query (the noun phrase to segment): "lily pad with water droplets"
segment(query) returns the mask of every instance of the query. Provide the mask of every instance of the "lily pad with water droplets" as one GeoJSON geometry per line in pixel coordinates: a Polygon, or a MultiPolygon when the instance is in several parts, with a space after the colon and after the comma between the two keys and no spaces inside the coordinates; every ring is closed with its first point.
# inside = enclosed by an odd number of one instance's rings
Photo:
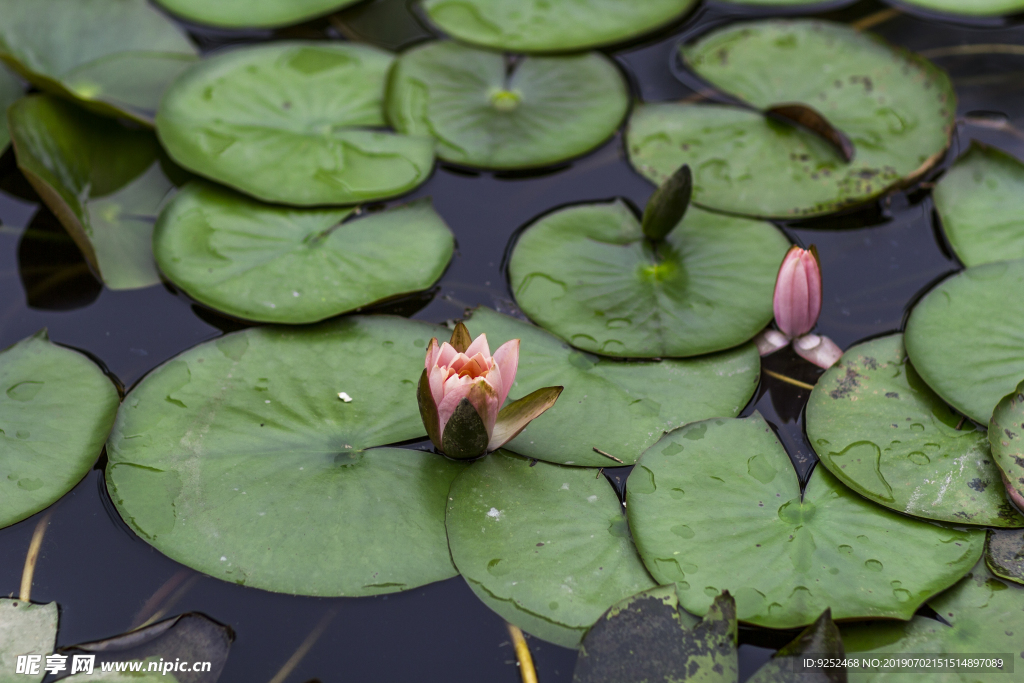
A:
{"type": "Polygon", "coordinates": [[[360,217],[351,209],[301,209],[263,204],[228,189],[200,181],[187,185],[162,214],[153,235],[153,248],[158,265],[166,277],[198,301],[226,314],[249,320],[293,324],[314,322],[394,297],[428,288],[442,275],[454,251],[453,235],[427,200],[360,217]]]}
{"type": "Polygon", "coordinates": [[[906,359],[902,335],[892,335],[854,346],[818,380],[807,405],[806,432],[823,465],[842,482],[875,503],[914,516],[942,521],[1002,527],[1023,527],[1024,519],[1007,500],[999,471],[992,459],[987,436],[948,407],[924,382],[906,359]]]}
{"type": "Polygon", "coordinates": [[[46,673],[41,666],[37,675],[23,673],[19,675],[15,674],[19,655],[39,655],[43,657],[53,652],[56,639],[58,623],[58,603],[35,604],[17,599],[0,598],[0,669],[3,673],[5,681],[22,681],[26,683],[41,683],[46,673]]]}
{"type": "Polygon", "coordinates": [[[986,553],[985,557],[987,568],[999,578],[1020,584],[1024,584],[1024,530],[1014,529],[994,529],[989,532],[986,545],[986,553]]]}
{"type": "Polygon", "coordinates": [[[533,458],[561,464],[592,467],[616,467],[619,463],[593,450],[597,448],[629,465],[665,432],[690,422],[716,417],[736,417],[758,386],[760,362],[755,346],[747,345],[722,353],[690,359],[668,359],[660,361],[622,361],[597,357],[573,348],[542,329],[481,307],[466,322],[473,334],[486,333],[493,346],[515,337],[521,340],[518,370],[509,400],[528,394],[539,387],[556,385],[565,387],[556,404],[505,447],[509,450],[533,458]]]}
{"type": "Polygon", "coordinates": [[[860,659],[898,657],[908,654],[976,658],[982,653],[1012,657],[1013,674],[1007,670],[984,673],[979,669],[961,668],[961,672],[923,672],[919,669],[907,671],[867,671],[850,668],[848,674],[850,683],[918,683],[923,680],[933,683],[1000,683],[1017,678],[1024,660],[1021,654],[1021,639],[1024,629],[1024,587],[1006,583],[991,574],[980,561],[971,572],[950,589],[930,599],[927,603],[943,621],[918,615],[906,623],[881,623],[846,625],[841,629],[848,656],[860,659]]]}
{"type": "Polygon", "coordinates": [[[175,15],[196,23],[226,28],[245,28],[249,27],[268,28],[285,26],[298,23],[328,14],[358,2],[358,0],[217,0],[210,2],[203,0],[156,0],[159,4],[175,15]]]}
{"type": "Polygon", "coordinates": [[[105,115],[125,116],[151,126],[162,92],[174,78],[197,60],[195,48],[182,30],[144,0],[0,0],[0,59],[38,88],[76,101],[86,107],[105,115]]]}
{"type": "Polygon", "coordinates": [[[789,458],[766,422],[757,413],[745,419],[710,420],[689,425],[669,434],[642,455],[627,481],[627,510],[634,539],[645,564],[659,583],[676,582],[684,609],[702,615],[721,591],[727,590],[735,597],[740,621],[771,628],[794,628],[810,624],[829,606],[834,619],[878,618],[909,619],[924,601],[957,581],[975,564],[983,550],[984,532],[953,529],[905,517],[869,502],[841,483],[823,467],[816,467],[803,493],[789,458]]]}
{"type": "Polygon", "coordinates": [[[71,490],[85,475],[100,456],[119,404],[118,392],[110,380],[97,365],[80,353],[51,343],[44,330],[0,352],[0,528],[14,524],[46,508],[71,490]]]}
{"type": "Polygon", "coordinates": [[[423,0],[422,6],[429,20],[445,32],[460,41],[489,48],[519,52],[561,52],[576,51],[626,41],[665,26],[680,18],[695,4],[695,0],[645,0],[641,4],[618,0],[533,0],[529,2],[509,2],[505,0],[423,0]]]}
{"type": "Polygon", "coordinates": [[[998,149],[975,143],[937,183],[933,194],[936,209],[941,219],[943,230],[958,258],[967,267],[998,261],[1024,258],[1024,164],[998,149]]]}
{"type": "Polygon", "coordinates": [[[912,6],[943,13],[981,17],[990,17],[1016,14],[1024,12],[1024,1],[1018,0],[900,0],[900,4],[912,6]]]}
{"type": "Polygon", "coordinates": [[[4,151],[10,140],[6,113],[9,106],[23,95],[24,88],[20,80],[0,64],[0,154],[4,151]]]}
{"type": "Polygon", "coordinates": [[[347,43],[286,41],[224,51],[199,63],[175,81],[164,96],[156,121],[160,140],[177,162],[193,171],[268,202],[302,206],[351,204],[394,196],[409,191],[427,179],[433,167],[433,140],[400,135],[386,130],[383,103],[386,80],[394,55],[370,46],[347,43]]]}
{"type": "Polygon", "coordinates": [[[524,57],[515,61],[496,53],[467,47],[452,41],[426,43],[404,53],[397,61],[390,80],[387,102],[388,119],[402,133],[436,138],[438,157],[450,162],[486,168],[513,169],[550,165],[583,154],[612,136],[628,110],[629,100],[626,82],[611,60],[598,52],[564,57],[524,57]]]}
{"type": "Polygon", "coordinates": [[[772,20],[734,25],[712,33],[681,50],[687,65],[710,83],[754,108],[715,104],[654,103],[636,107],[627,134],[631,162],[643,174],[658,184],[683,164],[689,164],[694,174],[694,202],[711,209],[746,215],[785,218],[821,215],[859,204],[917,178],[944,155],[953,128],[956,105],[954,89],[945,73],[927,62],[846,26],[813,20],[772,20]],[[854,159],[848,164],[832,145],[808,130],[766,117],[761,111],[787,103],[811,106],[854,144],[854,159]]]}
{"type": "Polygon", "coordinates": [[[452,484],[446,522],[452,559],[478,597],[505,619],[533,635],[566,647],[577,647],[585,632],[608,608],[623,599],[654,586],[633,545],[619,499],[607,480],[594,470],[556,466],[497,451],[469,466],[452,484]]]}
{"type": "Polygon", "coordinates": [[[763,222],[714,214],[691,207],[678,227],[655,246],[644,235],[639,221],[625,202],[618,201],[569,207],[541,217],[521,234],[509,262],[510,282],[519,307],[535,322],[582,350],[609,356],[643,358],[693,356],[724,350],[747,342],[772,320],[772,297],[778,268],[790,244],[778,228],[763,222]]]}
{"type": "Polygon", "coordinates": [[[415,380],[422,371],[426,342],[441,331],[437,326],[386,316],[370,316],[299,328],[251,328],[199,345],[153,370],[126,398],[108,443],[107,486],[117,510],[134,531],[170,558],[217,578],[277,592],[323,596],[353,596],[392,593],[455,576],[443,525],[448,489],[463,466],[432,453],[376,446],[424,437],[416,402],[415,380]],[[344,391],[352,401],[338,399],[344,391]]]}
{"type": "Polygon", "coordinates": [[[1024,376],[1024,327],[1019,323],[1024,317],[1024,260],[985,264],[969,268],[941,282],[924,296],[913,309],[906,325],[905,342],[910,359],[918,373],[935,392],[955,408],[981,424],[987,425],[997,403],[1015,389],[1024,376]]]}
{"type": "Polygon", "coordinates": [[[153,260],[152,245],[153,226],[165,200],[176,190],[167,173],[182,173],[168,163],[154,135],[148,131],[129,128],[116,121],[86,112],[65,101],[49,95],[35,95],[24,98],[10,108],[11,133],[19,167],[74,240],[92,268],[110,289],[133,289],[157,284],[160,280],[153,260]]]}

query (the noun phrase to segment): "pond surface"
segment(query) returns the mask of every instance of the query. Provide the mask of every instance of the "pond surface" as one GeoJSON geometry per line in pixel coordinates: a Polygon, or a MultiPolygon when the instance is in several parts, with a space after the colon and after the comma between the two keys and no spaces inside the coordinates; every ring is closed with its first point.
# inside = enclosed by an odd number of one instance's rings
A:
{"type": "MultiPolygon", "coordinates": [[[[403,593],[375,598],[321,599],[274,594],[230,584],[194,572],[161,555],[127,528],[110,502],[102,479],[103,458],[82,483],[50,509],[0,532],[0,591],[16,593],[30,539],[40,517],[50,516],[31,595],[35,602],[57,601],[62,609],[58,646],[95,640],[128,630],[153,617],[197,610],[231,626],[237,635],[222,682],[262,681],[517,681],[516,659],[503,621],[477,600],[460,577],[403,593]],[[273,678],[300,649],[306,649],[285,679],[273,678]]],[[[103,364],[122,386],[129,389],[154,367],[183,350],[243,325],[200,307],[167,285],[132,291],[108,291],[92,276],[73,243],[17,170],[11,150],[0,161],[0,347],[6,347],[46,326],[53,341],[84,351],[103,364]]],[[[482,173],[442,165],[412,197],[429,197],[458,238],[456,257],[434,292],[390,305],[386,310],[434,322],[460,317],[464,308],[481,304],[515,314],[504,271],[505,259],[518,231],[534,218],[568,203],[623,197],[642,207],[655,188],[628,165],[620,134],[594,152],[568,165],[529,175],[482,173]]],[[[821,254],[825,297],[818,330],[842,346],[901,329],[910,306],[931,285],[961,267],[941,240],[927,187],[893,195],[859,212],[780,226],[798,245],[816,244],[821,254]]],[[[895,11],[881,3],[863,2],[821,13],[828,18],[861,23],[894,43],[926,54],[951,73],[960,98],[958,130],[943,169],[972,138],[988,142],[1021,156],[1024,140],[1011,128],[1024,118],[1024,54],[959,54],[956,45],[1024,44],[1024,28],[997,20],[963,25],[895,11]]],[[[677,79],[673,52],[677,43],[733,20],[772,13],[709,3],[676,26],[640,44],[612,52],[644,101],[701,97],[677,79]]],[[[339,31],[395,49],[427,35],[398,1],[377,0],[344,12],[333,22],[323,20],[279,32],[227,32],[187,27],[205,52],[230,44],[286,38],[340,38],[339,31]]],[[[816,461],[801,424],[808,391],[767,376],[743,416],[758,410],[778,432],[804,480],[816,461]]],[[[741,628],[740,678],[748,678],[791,635],[741,628]]],[[[571,681],[576,652],[530,638],[541,682],[571,681]]],[[[764,369],[813,384],[820,372],[787,350],[764,359],[764,369]]],[[[605,471],[621,490],[628,468],[605,471]]]]}

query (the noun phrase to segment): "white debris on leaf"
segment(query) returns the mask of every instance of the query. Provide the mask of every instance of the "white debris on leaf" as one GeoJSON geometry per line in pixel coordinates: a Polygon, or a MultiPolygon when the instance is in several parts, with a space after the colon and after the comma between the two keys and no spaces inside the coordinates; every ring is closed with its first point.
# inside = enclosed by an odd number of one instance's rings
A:
{"type": "Polygon", "coordinates": [[[347,403],[352,402],[353,399],[345,392],[339,392],[338,396],[343,402],[347,403]]]}
{"type": "Polygon", "coordinates": [[[500,520],[501,516],[501,511],[493,507],[488,511],[487,516],[492,518],[496,520],[500,520]]]}

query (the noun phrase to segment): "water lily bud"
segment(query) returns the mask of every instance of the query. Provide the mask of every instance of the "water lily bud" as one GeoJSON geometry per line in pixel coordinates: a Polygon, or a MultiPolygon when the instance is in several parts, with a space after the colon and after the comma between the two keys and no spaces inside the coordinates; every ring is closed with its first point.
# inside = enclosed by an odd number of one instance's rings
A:
{"type": "Polygon", "coordinates": [[[545,388],[501,409],[514,382],[518,364],[519,339],[506,342],[491,356],[486,335],[482,334],[470,343],[469,333],[463,324],[459,322],[450,341],[439,345],[436,338],[431,340],[426,353],[425,364],[418,391],[420,412],[429,437],[437,449],[450,457],[461,459],[477,457],[500,447],[516,436],[530,421],[552,406],[562,387],[545,388]]]}
{"type": "Polygon", "coordinates": [[[816,252],[813,247],[808,251],[794,245],[788,252],[780,268],[774,292],[773,305],[776,323],[780,331],[791,339],[807,334],[816,324],[821,309],[822,299],[821,274],[816,252]]]}

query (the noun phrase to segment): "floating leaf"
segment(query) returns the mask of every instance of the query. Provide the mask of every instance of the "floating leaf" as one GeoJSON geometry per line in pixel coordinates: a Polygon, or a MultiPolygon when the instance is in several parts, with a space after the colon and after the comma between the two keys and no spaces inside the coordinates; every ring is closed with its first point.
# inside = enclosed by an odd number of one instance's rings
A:
{"type": "Polygon", "coordinates": [[[874,502],[906,514],[933,520],[1003,527],[1024,527],[1024,520],[1007,500],[1000,473],[990,454],[987,435],[974,429],[930,390],[907,361],[902,336],[897,334],[866,342],[847,350],[841,361],[826,372],[817,383],[807,405],[806,427],[809,440],[824,464],[840,481],[874,502]]]}
{"type": "Polygon", "coordinates": [[[192,22],[226,28],[240,28],[253,27],[268,28],[285,26],[298,23],[330,13],[353,4],[359,0],[216,0],[212,2],[201,0],[157,0],[158,3],[172,13],[192,22]]]}
{"type": "Polygon", "coordinates": [[[773,118],[800,126],[814,133],[833,146],[847,164],[853,159],[855,152],[853,144],[845,134],[836,128],[819,112],[812,107],[802,104],[781,104],[772,106],[765,110],[766,115],[773,118]]]}
{"type": "MultiPolygon", "coordinates": [[[[943,621],[917,615],[907,623],[896,622],[848,625],[841,629],[848,656],[869,657],[901,656],[908,653],[976,657],[981,653],[1004,653],[1012,655],[1014,668],[1018,672],[1022,661],[1020,657],[1021,627],[1024,616],[1024,588],[1008,585],[990,574],[982,561],[970,573],[952,588],[929,600],[928,604],[943,621]]],[[[1007,671],[985,674],[964,669],[962,673],[949,673],[915,671],[875,673],[849,668],[849,683],[919,683],[925,679],[932,683],[970,683],[1006,681],[1017,676],[1007,676],[1007,671]]]]}
{"type": "Polygon", "coordinates": [[[119,401],[117,390],[99,367],[80,353],[52,344],[44,330],[0,352],[0,488],[0,528],[14,524],[51,505],[74,487],[85,475],[99,457],[115,416],[119,401]]]}
{"type": "Polygon", "coordinates": [[[402,194],[422,183],[433,169],[433,141],[427,138],[413,138],[384,130],[383,100],[386,76],[394,58],[390,53],[364,45],[323,42],[276,42],[254,47],[234,49],[204,60],[177,79],[166,93],[157,117],[158,136],[172,157],[185,167],[266,201],[295,205],[350,204],[402,194]]]}
{"type": "Polygon", "coordinates": [[[1013,488],[1020,497],[1024,491],[1024,427],[1024,380],[1014,390],[997,404],[989,424],[988,436],[994,461],[1003,474],[1007,485],[1013,488]]]}
{"type": "Polygon", "coordinates": [[[957,257],[967,267],[998,261],[1024,258],[1024,164],[1000,150],[974,142],[966,155],[961,157],[936,185],[933,195],[936,209],[941,219],[943,229],[957,257]]]}
{"type": "Polygon", "coordinates": [[[38,675],[16,674],[17,658],[21,655],[37,655],[44,656],[53,652],[58,626],[58,608],[55,602],[43,605],[34,604],[16,599],[0,598],[0,669],[4,681],[21,681],[25,683],[41,683],[46,673],[41,666],[38,675]]]}
{"type": "Polygon", "coordinates": [[[829,606],[835,619],[874,618],[909,619],[923,602],[964,575],[982,554],[984,532],[956,530],[908,518],[873,504],[842,485],[824,468],[816,467],[803,493],[787,453],[758,413],[746,419],[711,420],[692,424],[670,433],[642,455],[627,481],[627,509],[631,528],[643,561],[659,583],[677,582],[682,606],[694,614],[705,613],[715,595],[726,589],[735,597],[740,621],[771,628],[793,628],[810,624],[829,606]]]}
{"type": "Polygon", "coordinates": [[[624,3],[618,0],[551,0],[533,3],[513,3],[506,0],[424,0],[422,5],[429,19],[446,33],[461,41],[486,47],[521,52],[559,52],[574,51],[621,42],[637,37],[673,22],[690,9],[696,0],[646,0],[642,3],[624,3]]]}
{"type": "Polygon", "coordinates": [[[977,422],[987,425],[997,403],[1014,389],[1024,376],[1024,330],[1018,322],[1024,318],[1024,260],[979,265],[969,268],[943,281],[926,294],[913,309],[906,325],[905,345],[914,368],[931,388],[948,403],[977,422]]]}
{"type": "Polygon", "coordinates": [[[583,154],[612,136],[628,111],[629,95],[624,78],[611,60],[598,52],[566,57],[524,57],[512,61],[500,54],[446,41],[428,43],[409,49],[397,61],[389,82],[387,113],[390,121],[401,133],[437,139],[437,156],[450,162],[488,168],[511,169],[549,165],[583,154]]]}
{"type": "Polygon", "coordinates": [[[565,388],[555,405],[507,445],[507,449],[529,457],[560,464],[594,467],[617,466],[615,461],[593,449],[601,450],[629,465],[664,433],[684,424],[713,417],[736,417],[757,389],[760,373],[760,359],[753,344],[701,358],[654,361],[623,361],[601,358],[577,350],[537,327],[481,307],[474,310],[467,321],[475,333],[485,332],[493,343],[516,338],[522,339],[517,378],[509,396],[510,400],[543,386],[560,385],[565,388]]]}
{"type": "Polygon", "coordinates": [[[845,653],[841,633],[831,618],[831,610],[826,610],[794,640],[775,653],[770,661],[763,666],[749,679],[749,683],[847,683],[846,667],[814,667],[806,666],[805,656],[811,656],[814,660],[829,659],[843,660],[845,653]]]}
{"type": "Polygon", "coordinates": [[[914,6],[933,11],[954,14],[983,17],[1006,15],[1024,12],[1024,0],[971,0],[967,3],[963,0],[900,0],[904,4],[914,6]]]}
{"type": "Polygon", "coordinates": [[[632,115],[627,136],[631,162],[640,172],[658,184],[685,162],[694,173],[694,202],[701,206],[745,215],[787,218],[825,214],[872,199],[919,176],[944,155],[954,123],[955,93],[947,76],[933,65],[847,26],[812,20],[772,20],[734,25],[712,33],[682,51],[688,65],[714,85],[761,110],[784,104],[810,105],[848,138],[856,153],[849,163],[831,144],[807,130],[770,119],[758,111],[729,105],[666,103],[639,105],[632,115]]]}
{"type": "Polygon", "coordinates": [[[86,112],[65,101],[49,95],[35,95],[24,98],[10,108],[11,133],[19,167],[74,240],[91,266],[110,289],[134,289],[156,284],[161,281],[153,260],[152,245],[153,226],[164,201],[176,188],[165,172],[165,159],[154,135],[150,132],[126,127],[115,121],[86,112]]]}
{"type": "Polygon", "coordinates": [[[1016,529],[995,529],[989,531],[987,540],[985,557],[987,568],[999,578],[1011,581],[1020,584],[1024,584],[1024,531],[1016,529]]]}
{"type": "Polygon", "coordinates": [[[536,636],[566,647],[577,647],[585,631],[614,603],[653,586],[632,545],[620,502],[606,479],[592,470],[556,466],[497,451],[469,466],[452,484],[447,517],[449,540],[453,561],[479,598],[505,619],[536,636]]]}
{"type": "Polygon", "coordinates": [[[772,320],[772,296],[778,268],[790,244],[778,229],[767,223],[690,209],[681,223],[663,241],[654,245],[646,238],[634,213],[622,201],[572,206],[541,217],[521,234],[509,263],[511,285],[518,304],[531,319],[578,348],[603,355],[626,357],[671,357],[700,355],[734,347],[752,338],[772,320]]]}
{"type": "Polygon", "coordinates": [[[3,152],[10,140],[6,113],[10,105],[23,95],[24,88],[20,80],[10,72],[0,63],[0,153],[3,152]]]}
{"type": "Polygon", "coordinates": [[[453,235],[427,200],[360,217],[350,209],[300,209],[263,204],[222,187],[199,181],[186,186],[164,210],[153,234],[153,249],[158,265],[167,278],[198,301],[226,314],[249,320],[292,324],[313,322],[408,293],[425,290],[441,277],[455,249],[453,235]]]}
{"type": "Polygon", "coordinates": [[[113,116],[126,116],[150,125],[163,92],[167,85],[196,60],[194,47],[183,31],[144,0],[0,0],[0,58],[39,89],[72,99],[102,114],[113,116]]]}
{"type": "Polygon", "coordinates": [[[426,341],[440,332],[436,326],[385,316],[347,318],[323,325],[298,328],[251,328],[199,345],[153,370],[126,398],[108,444],[107,485],[115,505],[128,525],[157,549],[183,564],[221,579],[278,592],[320,596],[367,595],[396,592],[454,576],[443,524],[449,485],[462,466],[433,453],[375,446],[422,437],[424,431],[417,411],[414,380],[422,370],[426,341]],[[340,391],[350,395],[351,403],[339,399],[340,391]]]}

